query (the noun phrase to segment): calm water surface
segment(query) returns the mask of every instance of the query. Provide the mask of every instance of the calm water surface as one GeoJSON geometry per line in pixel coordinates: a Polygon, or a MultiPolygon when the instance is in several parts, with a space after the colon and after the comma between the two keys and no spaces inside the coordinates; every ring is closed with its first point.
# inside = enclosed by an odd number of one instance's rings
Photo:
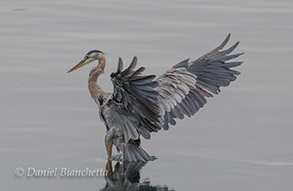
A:
{"type": "Polygon", "coordinates": [[[0,145],[1,189],[6,190],[31,190],[37,188],[44,190],[109,190],[118,185],[114,180],[126,181],[120,172],[122,167],[117,167],[113,175],[108,177],[64,177],[15,177],[14,172],[17,167],[43,169],[54,168],[93,169],[106,167],[104,141],[105,127],[99,120],[97,107],[89,95],[87,88],[87,79],[90,65],[69,75],[65,72],[78,62],[89,49],[100,49],[107,53],[108,63],[105,74],[100,81],[105,91],[112,91],[109,74],[116,69],[117,60],[120,55],[128,64],[134,55],[138,56],[140,65],[146,66],[148,73],[161,74],[172,65],[188,57],[195,59],[216,46],[230,31],[233,42],[242,41],[237,51],[247,53],[239,59],[246,62],[239,69],[242,73],[236,81],[209,102],[195,117],[181,121],[167,132],[153,133],[151,141],[143,141],[143,147],[151,154],[157,156],[158,160],[145,165],[132,168],[135,178],[128,182],[128,190],[135,189],[137,181],[171,190],[246,190],[283,190],[291,190],[293,186],[293,124],[292,120],[293,102],[292,94],[293,12],[293,4],[291,0],[251,0],[243,1],[221,0],[193,1],[189,0],[153,1],[115,0],[95,1],[59,0],[43,1],[31,0],[23,1],[12,0],[0,2],[0,46],[1,54],[0,81],[0,145]]]}

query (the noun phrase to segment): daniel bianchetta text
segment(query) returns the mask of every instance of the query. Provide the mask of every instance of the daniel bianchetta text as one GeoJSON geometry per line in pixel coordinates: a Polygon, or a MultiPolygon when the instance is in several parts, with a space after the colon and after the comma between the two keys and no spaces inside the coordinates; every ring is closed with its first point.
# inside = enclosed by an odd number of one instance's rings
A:
{"type": "Polygon", "coordinates": [[[107,170],[105,170],[101,168],[92,169],[88,168],[82,169],[73,169],[66,167],[58,167],[43,169],[38,169],[34,167],[28,167],[24,169],[25,168],[18,167],[15,171],[15,175],[19,177],[25,176],[28,177],[94,177],[107,176],[107,170]]]}

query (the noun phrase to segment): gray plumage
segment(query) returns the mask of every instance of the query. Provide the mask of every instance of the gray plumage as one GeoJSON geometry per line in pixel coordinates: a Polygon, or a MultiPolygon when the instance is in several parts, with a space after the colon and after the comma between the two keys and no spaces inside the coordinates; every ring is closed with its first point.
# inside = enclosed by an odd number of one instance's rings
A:
{"type": "Polygon", "coordinates": [[[232,69],[242,64],[242,62],[229,61],[243,54],[229,54],[240,44],[238,42],[226,50],[222,50],[230,38],[230,33],[225,40],[216,48],[194,61],[185,60],[175,65],[157,79],[155,75],[143,75],[144,67],[135,70],[137,63],[137,57],[134,57],[130,65],[123,71],[123,61],[119,57],[117,71],[111,74],[111,78],[114,88],[113,94],[103,92],[103,91],[97,83],[97,78],[103,73],[106,62],[103,52],[99,51],[90,51],[80,63],[69,71],[70,72],[78,68],[95,60],[99,60],[99,64],[91,70],[89,77],[89,90],[93,98],[99,107],[101,119],[107,127],[107,132],[105,137],[105,141],[108,157],[111,158],[112,152],[112,145],[116,146],[117,150],[123,152],[123,161],[148,161],[153,159],[140,146],[140,135],[149,140],[151,132],[157,132],[162,128],[166,131],[170,125],[175,125],[177,119],[182,119],[186,116],[191,117],[201,108],[207,103],[206,97],[212,97],[220,92],[220,87],[228,86],[240,73],[232,69]]]}

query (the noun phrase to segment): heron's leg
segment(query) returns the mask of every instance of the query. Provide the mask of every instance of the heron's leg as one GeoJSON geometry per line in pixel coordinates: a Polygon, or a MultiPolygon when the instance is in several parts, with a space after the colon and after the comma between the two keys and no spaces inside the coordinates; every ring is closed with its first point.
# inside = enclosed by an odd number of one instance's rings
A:
{"type": "Polygon", "coordinates": [[[105,144],[108,157],[108,159],[111,159],[112,155],[112,149],[113,143],[111,139],[110,140],[106,134],[105,140],[105,144]]]}
{"type": "Polygon", "coordinates": [[[108,158],[109,159],[111,159],[112,155],[112,145],[114,144],[107,142],[106,143],[106,147],[108,158]]]}
{"type": "Polygon", "coordinates": [[[113,173],[112,166],[112,161],[108,159],[106,166],[107,174],[110,175],[113,173]]]}
{"type": "Polygon", "coordinates": [[[117,152],[120,153],[120,151],[119,147],[116,146],[117,152]]]}
{"type": "Polygon", "coordinates": [[[120,133],[119,135],[116,139],[115,141],[116,141],[115,145],[118,153],[121,153],[122,146],[124,143],[125,142],[124,137],[121,131],[121,135],[120,133]]]}

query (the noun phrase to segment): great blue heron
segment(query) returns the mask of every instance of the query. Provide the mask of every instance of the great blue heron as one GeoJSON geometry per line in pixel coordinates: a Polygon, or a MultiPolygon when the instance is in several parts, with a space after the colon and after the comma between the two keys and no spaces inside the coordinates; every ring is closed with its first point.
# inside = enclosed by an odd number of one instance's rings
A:
{"type": "Polygon", "coordinates": [[[227,50],[222,50],[230,38],[230,33],[223,42],[216,48],[194,61],[185,60],[175,65],[159,77],[155,79],[156,75],[141,75],[145,68],[141,67],[135,71],[137,63],[137,57],[134,57],[129,67],[123,70],[123,63],[121,57],[119,59],[117,71],[111,74],[111,79],[114,86],[114,93],[105,93],[97,83],[98,78],[104,71],[106,60],[103,52],[98,50],[89,51],[85,56],[78,64],[68,71],[68,73],[94,61],[98,59],[98,65],[90,71],[88,82],[88,86],[91,96],[98,105],[100,117],[106,126],[107,132],[105,138],[105,142],[108,158],[112,158],[112,146],[115,145],[120,154],[122,151],[124,161],[148,161],[154,159],[140,147],[140,135],[146,139],[150,139],[150,132],[157,132],[161,129],[167,130],[170,125],[176,125],[175,119],[183,119],[185,115],[190,117],[206,104],[206,97],[212,97],[220,92],[220,87],[227,86],[236,79],[236,75],[240,74],[239,72],[231,69],[242,64],[242,62],[227,62],[230,60],[239,56],[244,53],[228,55],[239,45],[239,41],[227,50]]]}

